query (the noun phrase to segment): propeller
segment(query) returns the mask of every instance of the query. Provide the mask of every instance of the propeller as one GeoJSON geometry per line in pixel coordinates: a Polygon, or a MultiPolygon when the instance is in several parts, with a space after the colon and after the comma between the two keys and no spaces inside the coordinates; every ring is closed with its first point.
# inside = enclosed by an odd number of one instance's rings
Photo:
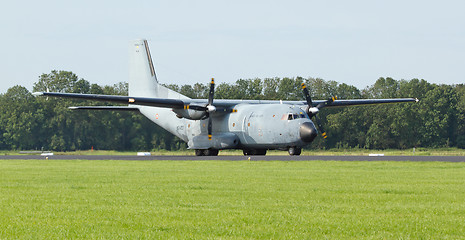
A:
{"type": "Polygon", "coordinates": [[[206,109],[208,120],[208,128],[207,126],[208,138],[210,140],[212,140],[212,118],[210,117],[210,113],[212,113],[216,111],[216,107],[214,105],[213,107],[214,91],[215,86],[214,79],[215,78],[212,78],[210,86],[209,96],[208,99],[208,103],[206,107],[206,109]]]}
{"type": "Polygon", "coordinates": [[[187,110],[191,109],[194,110],[198,111],[205,112],[205,115],[201,115],[200,118],[189,118],[194,120],[207,119],[208,117],[208,124],[207,128],[208,138],[210,141],[212,138],[212,118],[210,117],[210,113],[216,112],[221,113],[234,113],[238,111],[234,108],[227,107],[227,108],[220,107],[218,108],[213,105],[215,87],[214,78],[212,78],[209,93],[208,100],[207,104],[202,106],[200,105],[184,105],[184,109],[187,110]]]}
{"type": "Polygon", "coordinates": [[[302,85],[302,89],[307,102],[308,107],[306,111],[310,118],[314,117],[317,124],[318,129],[321,133],[322,137],[326,139],[327,137],[326,133],[323,128],[320,120],[317,115],[320,109],[332,104],[337,98],[337,96],[332,97],[325,101],[321,103],[320,103],[315,107],[313,107],[313,103],[311,97],[307,88],[305,84],[303,82],[302,85]]]}

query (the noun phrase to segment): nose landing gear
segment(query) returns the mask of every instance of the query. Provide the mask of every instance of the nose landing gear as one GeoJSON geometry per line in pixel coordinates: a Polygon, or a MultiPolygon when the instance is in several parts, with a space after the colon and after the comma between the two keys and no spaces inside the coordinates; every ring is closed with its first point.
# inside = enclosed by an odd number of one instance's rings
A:
{"type": "Polygon", "coordinates": [[[301,153],[302,149],[297,147],[290,147],[288,150],[289,155],[293,156],[297,156],[301,155],[301,153]]]}

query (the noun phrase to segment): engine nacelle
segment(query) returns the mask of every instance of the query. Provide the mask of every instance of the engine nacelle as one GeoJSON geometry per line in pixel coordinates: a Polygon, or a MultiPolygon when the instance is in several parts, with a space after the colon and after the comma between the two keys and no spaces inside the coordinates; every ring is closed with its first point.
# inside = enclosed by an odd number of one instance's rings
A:
{"type": "Polygon", "coordinates": [[[207,112],[203,111],[196,110],[190,109],[173,109],[173,112],[175,112],[177,117],[180,118],[184,118],[192,120],[202,120],[207,118],[207,112]]]}
{"type": "Polygon", "coordinates": [[[306,106],[304,109],[304,110],[308,115],[310,118],[315,115],[319,112],[319,109],[315,107],[306,106]]]}

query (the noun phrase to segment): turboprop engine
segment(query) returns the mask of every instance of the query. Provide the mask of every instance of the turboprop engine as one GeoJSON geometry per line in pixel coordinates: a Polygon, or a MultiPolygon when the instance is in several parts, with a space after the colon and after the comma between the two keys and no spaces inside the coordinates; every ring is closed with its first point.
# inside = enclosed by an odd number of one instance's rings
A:
{"type": "Polygon", "coordinates": [[[203,106],[196,105],[192,104],[184,105],[184,109],[174,110],[173,110],[177,115],[179,117],[184,117],[188,119],[195,120],[200,120],[209,118],[208,119],[208,125],[207,129],[208,135],[208,140],[211,141],[212,139],[212,118],[210,117],[210,113],[214,113],[217,109],[216,108],[213,104],[214,95],[214,91],[215,85],[213,77],[210,85],[210,89],[208,97],[208,104],[203,106]]]}
{"type": "Polygon", "coordinates": [[[203,120],[207,118],[209,113],[203,110],[195,110],[197,106],[198,107],[205,107],[203,106],[198,106],[190,105],[186,105],[184,109],[173,109],[173,112],[175,112],[177,117],[180,118],[184,118],[192,120],[203,120]]]}

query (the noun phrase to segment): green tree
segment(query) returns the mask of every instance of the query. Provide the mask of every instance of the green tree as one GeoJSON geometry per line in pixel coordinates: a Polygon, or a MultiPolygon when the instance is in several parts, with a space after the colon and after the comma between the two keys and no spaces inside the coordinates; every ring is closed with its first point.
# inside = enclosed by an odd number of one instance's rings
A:
{"type": "Polygon", "coordinates": [[[456,140],[455,140],[457,147],[461,148],[465,148],[465,87],[464,83],[456,86],[455,90],[456,90],[457,99],[456,118],[456,140]]]}
{"type": "Polygon", "coordinates": [[[9,89],[2,97],[0,106],[2,113],[0,117],[0,121],[2,137],[2,146],[11,149],[30,149],[35,147],[35,144],[37,135],[34,134],[39,126],[37,116],[35,113],[36,108],[35,99],[29,91],[24,87],[18,85],[9,89]]]}
{"type": "MultiPolygon", "coordinates": [[[[215,98],[238,99],[303,100],[301,83],[306,82],[313,99],[325,99],[337,95],[339,99],[413,97],[421,99],[418,104],[399,104],[336,108],[326,108],[319,112],[319,116],[329,136],[326,140],[318,137],[308,148],[350,148],[354,147],[383,149],[388,148],[432,147],[455,146],[465,148],[465,85],[441,85],[431,84],[422,79],[402,80],[395,80],[391,78],[379,78],[373,85],[361,90],[353,86],[316,78],[297,78],[240,79],[231,84],[223,83],[218,84],[215,91],[215,98]]],[[[0,149],[45,149],[66,151],[91,148],[100,149],[131,150],[169,149],[174,150],[187,148],[186,144],[141,115],[128,112],[98,111],[71,111],[66,107],[78,105],[114,105],[110,103],[54,98],[34,98],[28,90],[20,86],[15,86],[0,96],[0,149]]],[[[127,95],[128,89],[127,83],[120,83],[110,86],[100,86],[79,78],[76,74],[66,71],[53,71],[48,74],[42,74],[34,85],[34,91],[51,91],[119,95],[127,95]]],[[[186,85],[180,86],[173,84],[167,86],[191,98],[208,98],[209,85],[203,84],[186,85]]]]}
{"type": "Polygon", "coordinates": [[[278,94],[280,82],[281,81],[280,78],[276,78],[268,78],[264,79],[263,84],[263,91],[264,99],[273,100],[277,100],[279,99],[278,94]]]}
{"type": "Polygon", "coordinates": [[[90,83],[87,81],[83,79],[80,79],[74,84],[72,93],[81,93],[86,94],[90,93],[91,87],[90,83]]]}
{"type": "Polygon", "coordinates": [[[43,74],[39,77],[39,81],[34,84],[33,89],[34,92],[44,91],[59,92],[73,92],[74,86],[78,80],[78,76],[72,72],[66,71],[60,71],[54,70],[48,74],[43,74]]]}

